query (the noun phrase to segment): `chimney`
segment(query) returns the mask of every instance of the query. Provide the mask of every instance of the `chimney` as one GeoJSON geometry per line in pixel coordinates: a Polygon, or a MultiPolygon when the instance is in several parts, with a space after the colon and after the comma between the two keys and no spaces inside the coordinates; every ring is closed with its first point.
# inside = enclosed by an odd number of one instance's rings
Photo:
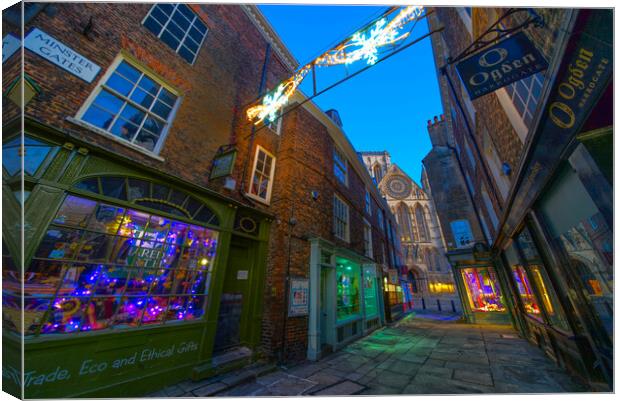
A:
{"type": "Polygon", "coordinates": [[[343,126],[343,125],[339,115],[338,111],[334,109],[331,109],[325,112],[341,129],[343,126]]]}

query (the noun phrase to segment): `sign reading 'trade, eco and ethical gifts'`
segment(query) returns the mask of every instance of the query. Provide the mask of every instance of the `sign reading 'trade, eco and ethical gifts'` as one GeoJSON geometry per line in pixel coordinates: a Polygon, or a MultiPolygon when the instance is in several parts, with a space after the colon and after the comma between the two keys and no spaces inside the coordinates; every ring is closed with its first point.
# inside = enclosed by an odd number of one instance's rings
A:
{"type": "Polygon", "coordinates": [[[537,49],[532,44],[523,32],[519,32],[495,45],[480,52],[458,63],[456,67],[463,81],[472,100],[487,94],[514,82],[525,78],[547,68],[547,62],[537,49]]]}
{"type": "Polygon", "coordinates": [[[27,35],[24,40],[24,47],[89,83],[97,76],[101,68],[90,60],[81,55],[66,45],[60,42],[51,36],[37,28],[33,28],[27,35]]]}

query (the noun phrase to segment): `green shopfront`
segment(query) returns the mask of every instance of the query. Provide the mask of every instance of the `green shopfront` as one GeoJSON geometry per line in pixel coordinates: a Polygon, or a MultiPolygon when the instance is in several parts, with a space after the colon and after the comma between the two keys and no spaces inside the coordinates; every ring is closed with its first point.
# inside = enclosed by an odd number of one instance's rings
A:
{"type": "Polygon", "coordinates": [[[136,396],[147,394],[175,381],[208,376],[218,369],[218,356],[231,353],[244,356],[236,359],[238,364],[253,359],[260,337],[261,299],[270,219],[219,195],[144,168],[76,140],[61,139],[42,127],[31,126],[24,140],[24,272],[20,268],[19,230],[20,212],[20,136],[7,137],[3,142],[3,355],[4,390],[20,395],[21,340],[24,346],[24,390],[27,398],[136,396]]]}
{"type": "Polygon", "coordinates": [[[374,262],[345,248],[338,248],[327,242],[320,239],[312,239],[311,245],[310,295],[308,359],[316,360],[381,326],[385,320],[381,292],[381,277],[374,262]]]}

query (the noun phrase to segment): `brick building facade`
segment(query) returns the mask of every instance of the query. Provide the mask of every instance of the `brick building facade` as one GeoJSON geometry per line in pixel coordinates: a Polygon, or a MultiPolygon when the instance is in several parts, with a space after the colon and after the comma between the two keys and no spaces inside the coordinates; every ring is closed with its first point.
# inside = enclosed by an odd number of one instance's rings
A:
{"type": "MultiPolygon", "coordinates": [[[[317,307],[320,295],[307,293],[312,266],[329,265],[333,276],[327,298],[357,317],[342,334],[335,316],[324,348],[335,348],[385,321],[382,265],[395,267],[399,246],[389,229],[394,221],[342,131],[311,102],[285,115],[279,123],[255,126],[244,117],[247,106],[294,71],[296,62],[256,6],[149,4],[26,3],[24,9],[24,48],[3,60],[3,298],[4,357],[5,391],[30,397],[140,395],[183,378],[201,378],[265,356],[285,361],[302,359],[309,355],[309,338],[320,338],[317,307]],[[357,288],[338,298],[335,272],[346,258],[357,270],[357,288]],[[334,239],[334,191],[349,208],[345,242],[334,239]],[[344,187],[334,180],[334,147],[343,155],[348,182],[344,187]],[[333,259],[316,261],[312,248],[317,241],[332,251],[333,259]],[[375,315],[366,314],[362,294],[375,294],[375,315]],[[288,304],[292,296],[298,309],[302,317],[287,317],[288,304]],[[20,135],[20,108],[23,104],[25,137],[20,135]],[[25,297],[25,321],[21,321],[21,296],[25,297]],[[294,278],[299,285],[291,296],[288,289],[294,278]],[[24,347],[26,365],[20,366],[20,348],[24,347]],[[362,215],[369,198],[372,214],[362,215]],[[373,288],[364,293],[362,281],[373,288]],[[24,105],[18,94],[25,88],[24,105]],[[308,302],[311,316],[303,316],[308,302]]],[[[3,11],[3,29],[9,41],[22,37],[20,5],[3,11]]]]}
{"type": "MultiPolygon", "coordinates": [[[[544,349],[548,356],[590,385],[593,390],[608,390],[611,383],[613,344],[610,337],[613,292],[612,249],[611,161],[612,121],[609,117],[611,106],[611,14],[610,10],[458,8],[436,7],[428,20],[430,29],[445,28],[431,37],[445,117],[429,126],[433,149],[424,161],[433,198],[458,205],[451,209],[470,219],[472,244],[448,252],[459,287],[467,320],[477,322],[511,322],[523,336],[544,349]],[[516,57],[509,48],[519,34],[546,60],[547,68],[507,84],[497,84],[492,91],[472,100],[467,85],[475,87],[486,74],[492,79],[487,61],[492,53],[500,55],[493,63],[509,71],[509,57],[516,57]],[[457,66],[469,59],[478,61],[477,71],[459,71],[457,66]],[[483,40],[490,41],[464,56],[458,57],[465,49],[483,40]],[[447,169],[459,176],[452,179],[456,186],[444,186],[447,169]],[[499,32],[492,28],[514,31],[494,42],[499,32]],[[528,20],[534,22],[520,28],[528,20]]],[[[444,233],[449,232],[448,210],[438,210],[444,233]]]]}

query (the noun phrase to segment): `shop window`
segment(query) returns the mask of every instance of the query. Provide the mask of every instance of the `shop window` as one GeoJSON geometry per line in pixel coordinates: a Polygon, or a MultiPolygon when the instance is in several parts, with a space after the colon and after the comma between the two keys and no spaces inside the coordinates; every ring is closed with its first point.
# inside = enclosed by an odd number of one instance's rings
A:
{"type": "Polygon", "coordinates": [[[404,298],[403,294],[402,289],[400,285],[389,282],[387,277],[384,277],[384,291],[388,293],[388,301],[390,306],[402,305],[404,298]]]}
{"type": "Polygon", "coordinates": [[[523,265],[521,265],[519,257],[513,243],[505,250],[504,255],[510,267],[512,274],[512,278],[515,284],[523,306],[527,314],[539,319],[541,318],[541,313],[538,300],[534,293],[527,273],[523,265]]]}
{"type": "Polygon", "coordinates": [[[275,168],[275,160],[274,156],[258,145],[256,151],[254,161],[253,172],[250,184],[250,190],[248,195],[263,202],[269,203],[273,184],[273,180],[275,168]]]}
{"type": "Polygon", "coordinates": [[[457,247],[463,247],[468,245],[473,242],[473,237],[469,223],[467,220],[455,220],[450,223],[453,235],[456,242],[457,247]]]}
{"type": "Polygon", "coordinates": [[[555,292],[550,282],[541,258],[527,226],[517,237],[517,243],[525,260],[530,276],[536,287],[544,309],[549,319],[553,325],[564,330],[569,330],[569,326],[560,309],[559,302],[555,292]]]}
{"type": "Polygon", "coordinates": [[[342,321],[354,317],[359,316],[361,312],[360,307],[360,300],[361,296],[360,289],[360,267],[348,260],[342,258],[338,258],[336,266],[337,286],[337,320],[342,321]]]}
{"type": "Polygon", "coordinates": [[[347,160],[345,156],[338,148],[334,147],[334,151],[333,155],[334,161],[334,174],[339,181],[345,185],[348,185],[348,175],[347,160]]]}
{"type": "Polygon", "coordinates": [[[210,277],[216,252],[218,232],[153,214],[90,200],[70,195],[66,198],[46,232],[24,277],[24,308],[28,317],[25,335],[93,331],[161,324],[165,322],[194,320],[203,317],[210,277]]]}
{"type": "Polygon", "coordinates": [[[371,318],[378,315],[377,285],[376,280],[376,271],[374,267],[366,267],[364,270],[364,298],[365,314],[367,319],[371,318]]]}
{"type": "Polygon", "coordinates": [[[156,154],[162,146],[163,140],[174,117],[176,106],[179,100],[178,93],[173,89],[165,85],[158,78],[119,57],[112,65],[108,73],[95,90],[87,103],[78,114],[79,119],[93,126],[106,131],[119,138],[156,154]]]}
{"type": "Polygon", "coordinates": [[[34,176],[41,166],[56,147],[52,145],[25,135],[22,152],[21,137],[18,136],[4,143],[2,150],[2,162],[4,170],[9,177],[18,175],[21,171],[22,156],[25,156],[24,161],[24,175],[34,176]]]}
{"type": "Polygon", "coordinates": [[[334,224],[334,235],[339,238],[345,241],[349,241],[349,208],[347,204],[340,198],[336,195],[334,195],[334,208],[333,212],[334,224]]]}
{"type": "Polygon", "coordinates": [[[85,178],[74,184],[74,188],[93,193],[131,202],[135,204],[164,212],[173,215],[192,219],[210,225],[219,225],[219,220],[216,214],[202,202],[188,194],[171,188],[165,185],[134,178],[107,176],[85,178]]]}
{"type": "Polygon", "coordinates": [[[593,315],[598,319],[610,338],[613,334],[613,285],[614,281],[613,262],[613,252],[605,252],[605,242],[613,242],[613,231],[607,224],[582,182],[572,168],[564,165],[540,202],[540,210],[554,245],[567,263],[567,267],[572,268],[575,275],[579,277],[583,292],[589,300],[593,315]],[[589,218],[595,218],[599,225],[596,230],[592,229],[589,222],[589,218]]]}
{"type": "Polygon", "coordinates": [[[156,4],[151,9],[142,24],[153,33],[189,63],[193,64],[207,33],[207,28],[197,15],[185,4],[156,4]]]}
{"type": "Polygon", "coordinates": [[[466,268],[462,270],[462,275],[467,293],[469,304],[473,312],[504,312],[506,309],[497,278],[496,273],[490,268],[466,268]]]}
{"type": "Polygon", "coordinates": [[[431,282],[433,283],[429,283],[429,291],[432,293],[442,294],[443,293],[453,293],[455,292],[455,288],[453,283],[437,282],[431,282]]]}

